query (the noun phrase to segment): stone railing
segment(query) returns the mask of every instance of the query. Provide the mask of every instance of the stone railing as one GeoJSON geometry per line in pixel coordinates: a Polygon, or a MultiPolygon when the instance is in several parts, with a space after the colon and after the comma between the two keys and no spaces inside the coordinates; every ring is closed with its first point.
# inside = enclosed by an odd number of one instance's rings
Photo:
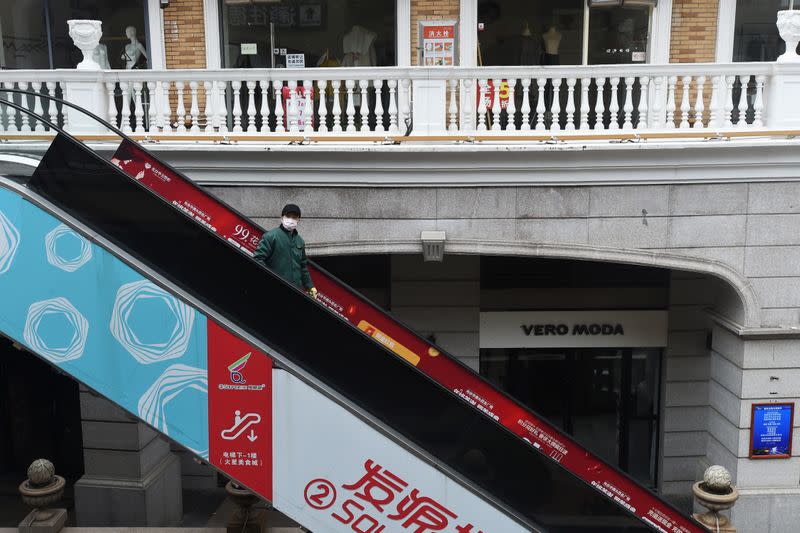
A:
{"type": "MultiPolygon", "coordinates": [[[[800,129],[800,65],[783,63],[741,63],[733,64],[698,64],[501,68],[362,68],[246,70],[131,70],[127,71],[31,70],[0,70],[0,86],[59,97],[83,106],[129,133],[165,140],[211,137],[266,141],[288,137],[335,137],[354,142],[363,138],[415,136],[533,138],[540,135],[599,134],[619,138],[626,134],[665,133],[679,137],[681,133],[800,129]]],[[[47,126],[3,104],[8,98],[76,134],[99,131],[92,122],[43,98],[0,91],[0,132],[7,136],[47,132],[47,126]]]]}

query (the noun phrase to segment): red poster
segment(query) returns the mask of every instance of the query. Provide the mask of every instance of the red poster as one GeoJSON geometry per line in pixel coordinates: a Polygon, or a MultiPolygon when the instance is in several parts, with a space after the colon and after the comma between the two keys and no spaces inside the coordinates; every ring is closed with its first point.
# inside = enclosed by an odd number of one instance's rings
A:
{"type": "Polygon", "coordinates": [[[209,320],[208,327],[209,430],[209,462],[266,499],[272,500],[272,360],[264,354],[209,320]]]}
{"type": "MultiPolygon", "coordinates": [[[[311,265],[309,269],[319,293],[319,301],[379,343],[448,389],[478,410],[496,421],[631,513],[662,531],[673,533],[707,533],[703,528],[658,498],[651,492],[608,465],[555,428],[486,382],[472,371],[395,321],[380,309],[355,295],[350,290],[311,265]]],[[[123,141],[113,160],[127,173],[236,246],[252,253],[264,232],[195,186],[187,179],[170,170],[132,143],[123,141]]],[[[232,423],[229,406],[227,410],[215,411],[211,419],[215,424],[232,423]]],[[[246,344],[241,342],[239,358],[251,350],[246,344]]],[[[227,366],[237,359],[226,353],[227,366]]]]}

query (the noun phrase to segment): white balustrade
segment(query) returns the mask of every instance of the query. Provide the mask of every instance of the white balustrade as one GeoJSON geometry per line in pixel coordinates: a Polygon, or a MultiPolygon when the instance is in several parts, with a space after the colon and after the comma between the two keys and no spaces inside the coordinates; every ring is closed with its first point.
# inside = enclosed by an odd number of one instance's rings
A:
{"type": "MultiPolygon", "coordinates": [[[[432,91],[444,91],[436,97],[444,106],[438,128],[442,135],[514,136],[555,135],[560,131],[585,132],[608,130],[612,133],[674,130],[674,135],[701,130],[721,131],[733,129],[768,128],[780,111],[770,108],[772,77],[777,74],[773,63],[744,63],[736,64],[602,65],[597,66],[441,68],[312,68],[294,71],[284,69],[79,71],[39,71],[7,70],[0,72],[0,88],[32,91],[36,96],[0,92],[0,133],[49,134],[50,127],[2,103],[12,101],[63,127],[67,117],[61,106],[46,97],[62,97],[70,83],[99,84],[102,96],[95,111],[123,131],[141,136],[156,135],[165,141],[171,137],[233,136],[245,140],[252,135],[263,139],[302,136],[394,137],[413,130],[415,109],[427,109],[425,100],[432,91]],[[430,89],[430,83],[416,95],[411,93],[416,81],[441,80],[441,89],[430,89]]],[[[429,125],[430,116],[418,121],[429,125]]]]}

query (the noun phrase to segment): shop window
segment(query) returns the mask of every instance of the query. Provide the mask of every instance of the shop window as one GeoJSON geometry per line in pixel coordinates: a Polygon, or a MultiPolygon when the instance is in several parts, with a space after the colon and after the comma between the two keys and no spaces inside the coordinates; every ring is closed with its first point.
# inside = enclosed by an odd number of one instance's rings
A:
{"type": "Polygon", "coordinates": [[[0,63],[1,68],[30,69],[73,68],[82,60],[82,54],[73,44],[68,34],[67,19],[89,19],[102,21],[103,36],[95,59],[105,68],[121,69],[132,68],[145,68],[149,66],[147,21],[145,0],[117,0],[113,3],[102,0],[19,0],[0,3],[0,38],[3,48],[0,63]]]}
{"type": "Polygon", "coordinates": [[[633,2],[616,0],[481,0],[478,4],[478,64],[489,66],[512,65],[563,65],[619,63],[644,63],[648,61],[650,28],[655,0],[637,0],[633,2]]]}
{"type": "Polygon", "coordinates": [[[239,68],[365,66],[390,66],[396,64],[396,15],[395,0],[220,0],[222,17],[223,63],[226,67],[239,68]]]}
{"type": "Polygon", "coordinates": [[[657,486],[660,382],[661,376],[661,350],[649,348],[543,348],[487,349],[480,349],[480,372],[491,382],[542,416],[559,429],[574,437],[577,441],[604,460],[627,472],[636,480],[650,487],[657,486]]]}
{"type": "Polygon", "coordinates": [[[780,37],[776,26],[777,12],[789,8],[789,0],[737,0],[734,35],[734,45],[733,60],[737,62],[769,62],[774,61],[785,52],[785,43],[780,37]]]}

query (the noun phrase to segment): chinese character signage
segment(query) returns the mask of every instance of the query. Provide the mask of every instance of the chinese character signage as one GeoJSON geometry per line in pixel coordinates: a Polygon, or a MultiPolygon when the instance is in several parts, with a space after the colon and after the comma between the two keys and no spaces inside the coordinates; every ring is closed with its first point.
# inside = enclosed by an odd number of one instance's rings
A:
{"type": "Polygon", "coordinates": [[[459,484],[447,479],[444,473],[422,460],[298,379],[278,370],[274,375],[275,408],[274,413],[275,449],[274,506],[312,531],[341,532],[383,532],[514,533],[528,530],[502,512],[459,484]]]}
{"type": "Polygon", "coordinates": [[[792,440],[794,403],[786,403],[782,404],[753,404],[752,408],[751,427],[750,458],[759,459],[791,458],[792,450],[792,440]]]}
{"type": "Polygon", "coordinates": [[[455,21],[425,21],[420,23],[420,46],[421,58],[420,65],[427,66],[452,66],[456,64],[456,31],[457,25],[455,21]]]}

